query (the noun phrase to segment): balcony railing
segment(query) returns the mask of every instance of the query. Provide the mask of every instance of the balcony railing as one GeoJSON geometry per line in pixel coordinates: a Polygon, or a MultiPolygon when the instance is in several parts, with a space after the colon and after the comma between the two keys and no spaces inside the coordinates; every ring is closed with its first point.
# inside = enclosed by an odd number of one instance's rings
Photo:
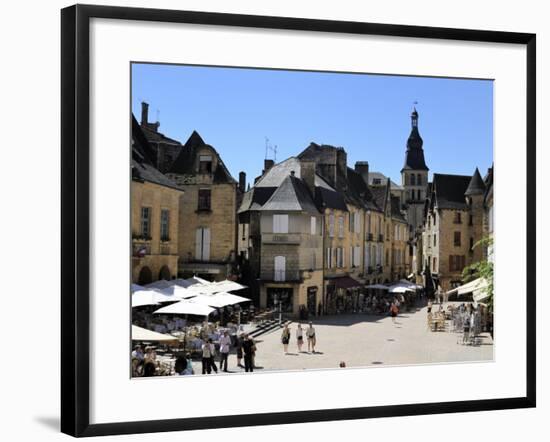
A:
{"type": "Polygon", "coordinates": [[[373,241],[373,234],[371,233],[367,233],[367,241],[373,241]]]}
{"type": "Polygon", "coordinates": [[[263,233],[262,236],[262,242],[265,244],[300,244],[301,240],[301,235],[296,233],[263,233]]]}
{"type": "Polygon", "coordinates": [[[266,270],[261,272],[261,279],[265,281],[282,282],[287,282],[302,281],[300,270],[292,269],[286,269],[284,270],[274,270],[270,271],[266,270]]]}
{"type": "Polygon", "coordinates": [[[160,255],[170,255],[172,254],[171,251],[172,248],[170,244],[161,244],[160,247],[160,255]]]}

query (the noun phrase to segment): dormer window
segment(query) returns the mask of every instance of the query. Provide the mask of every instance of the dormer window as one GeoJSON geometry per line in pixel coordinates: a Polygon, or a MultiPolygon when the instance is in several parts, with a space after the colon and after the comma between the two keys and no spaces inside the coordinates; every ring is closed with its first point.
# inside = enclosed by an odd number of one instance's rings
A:
{"type": "Polygon", "coordinates": [[[212,173],[212,156],[210,155],[200,155],[199,158],[199,173],[203,174],[207,174],[212,173]]]}

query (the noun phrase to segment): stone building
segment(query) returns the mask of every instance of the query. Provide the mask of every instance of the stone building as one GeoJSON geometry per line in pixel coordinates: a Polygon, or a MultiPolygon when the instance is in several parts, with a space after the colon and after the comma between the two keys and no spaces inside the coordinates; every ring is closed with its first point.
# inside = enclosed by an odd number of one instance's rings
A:
{"type": "Polygon", "coordinates": [[[473,248],[474,244],[484,236],[485,201],[486,186],[477,168],[473,176],[434,174],[425,208],[425,223],[422,237],[424,276],[425,280],[431,278],[444,292],[461,284],[462,280],[462,271],[465,266],[482,259],[484,253],[481,248],[473,248]]]}
{"type": "Polygon", "coordinates": [[[378,210],[372,198],[368,185],[368,162],[357,162],[354,169],[348,167],[346,151],[340,147],[311,143],[297,156],[303,161],[314,161],[316,173],[330,185],[331,191],[321,189],[317,196],[318,205],[324,216],[325,232],[324,238],[325,260],[324,291],[325,309],[328,313],[353,310],[358,301],[359,288],[366,280],[365,248],[367,239],[365,231],[367,212],[378,210]]]}
{"type": "Polygon", "coordinates": [[[178,253],[180,258],[178,274],[182,277],[197,275],[210,280],[222,280],[228,277],[234,277],[237,245],[237,222],[236,218],[238,194],[239,190],[237,183],[232,177],[215,148],[205,142],[195,130],[187,141],[181,148],[178,155],[165,174],[184,190],[180,204],[179,219],[182,227],[179,237],[178,253]]]}
{"type": "Polygon", "coordinates": [[[149,144],[136,120],[132,116],[131,207],[132,251],[132,282],[142,285],[161,279],[169,280],[176,277],[178,269],[179,206],[183,191],[174,182],[158,171],[156,167],[156,152],[149,144]]]}
{"type": "Polygon", "coordinates": [[[322,302],[323,276],[323,224],[322,215],[315,200],[320,188],[331,190],[327,183],[315,174],[314,164],[292,157],[276,165],[267,160],[262,174],[250,190],[244,194],[239,210],[239,252],[250,266],[250,276],[248,284],[260,297],[257,301],[262,308],[280,307],[283,312],[294,316],[299,315],[301,309],[305,309],[312,315],[318,313],[319,306],[322,302]]]}
{"type": "MultiPolygon", "coordinates": [[[[491,238],[493,238],[494,225],[493,202],[493,167],[490,167],[484,180],[486,189],[484,197],[484,221],[483,225],[484,229],[484,236],[491,238]]],[[[492,251],[493,246],[491,244],[485,251],[486,256],[489,260],[493,260],[492,251]]]]}
{"type": "Polygon", "coordinates": [[[409,225],[406,218],[406,213],[402,211],[400,198],[392,193],[390,181],[388,177],[384,185],[374,185],[370,186],[373,197],[377,207],[381,208],[381,216],[378,222],[378,228],[380,232],[378,236],[379,243],[377,247],[378,260],[380,264],[376,272],[378,276],[374,282],[379,283],[393,282],[405,278],[409,275],[410,269],[409,236],[409,225]]]}

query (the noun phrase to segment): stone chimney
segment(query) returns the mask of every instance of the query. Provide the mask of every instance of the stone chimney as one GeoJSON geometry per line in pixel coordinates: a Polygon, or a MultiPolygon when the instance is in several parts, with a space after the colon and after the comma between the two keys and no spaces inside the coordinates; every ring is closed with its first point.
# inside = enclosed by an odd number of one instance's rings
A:
{"type": "Polygon", "coordinates": [[[354,168],[356,172],[360,174],[367,185],[369,184],[369,165],[368,161],[357,161],[354,168]]]}
{"type": "Polygon", "coordinates": [[[340,147],[336,149],[336,174],[339,175],[344,176],[342,177],[347,178],[348,174],[348,155],[344,149],[343,147],[340,147]]]}
{"type": "Polygon", "coordinates": [[[315,178],[316,164],[314,160],[310,160],[300,159],[300,176],[302,180],[306,185],[310,191],[313,197],[315,194],[315,178]]]}
{"type": "Polygon", "coordinates": [[[148,122],[148,114],[149,104],[145,102],[142,102],[141,105],[141,124],[142,126],[146,126],[148,122]]]}
{"type": "Polygon", "coordinates": [[[274,160],[270,159],[265,159],[264,162],[264,169],[263,173],[266,173],[274,164],[274,160]]]}
{"type": "Polygon", "coordinates": [[[246,184],[246,174],[244,171],[240,171],[242,172],[239,172],[239,182],[238,187],[239,185],[239,190],[243,193],[245,192],[246,184]]]}
{"type": "Polygon", "coordinates": [[[142,109],[141,110],[141,126],[157,132],[160,125],[158,121],[154,123],[149,123],[148,120],[148,116],[149,104],[145,102],[142,102],[141,105],[142,109]]]}

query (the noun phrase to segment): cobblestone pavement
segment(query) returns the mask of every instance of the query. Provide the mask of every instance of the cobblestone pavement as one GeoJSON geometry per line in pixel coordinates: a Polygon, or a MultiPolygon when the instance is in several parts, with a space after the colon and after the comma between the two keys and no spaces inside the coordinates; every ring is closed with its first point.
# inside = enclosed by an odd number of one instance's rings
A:
{"type": "MultiPolygon", "coordinates": [[[[330,368],[337,368],[340,361],[344,361],[347,367],[361,367],[377,365],[391,365],[437,363],[471,361],[489,361],[493,359],[493,343],[489,334],[483,334],[480,345],[472,346],[456,343],[462,341],[462,334],[448,331],[431,332],[427,327],[427,310],[423,307],[410,312],[401,312],[393,324],[391,317],[359,314],[324,317],[313,321],[317,338],[316,353],[298,353],[295,336],[296,323],[291,323],[291,338],[288,355],[284,354],[280,336],[280,330],[261,336],[256,340],[257,346],[256,365],[261,370],[292,370],[330,368]]],[[[236,357],[233,353],[229,359],[230,371],[243,371],[236,367],[236,357]]],[[[307,343],[304,343],[303,350],[307,350],[307,343]]],[[[303,324],[304,334],[307,324],[303,324]]],[[[200,363],[195,367],[200,370],[200,363]]]]}

